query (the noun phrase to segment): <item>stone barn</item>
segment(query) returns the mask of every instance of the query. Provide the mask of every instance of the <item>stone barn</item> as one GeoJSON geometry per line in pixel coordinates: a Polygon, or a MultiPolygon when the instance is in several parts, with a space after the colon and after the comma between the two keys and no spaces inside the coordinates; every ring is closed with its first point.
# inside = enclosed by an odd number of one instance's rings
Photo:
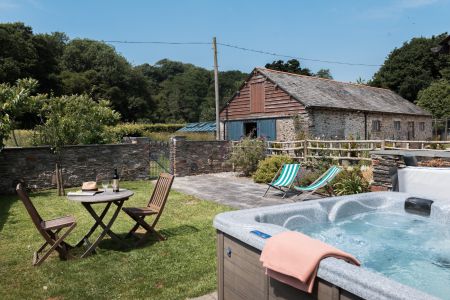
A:
{"type": "Polygon", "coordinates": [[[352,137],[356,139],[426,140],[432,138],[432,119],[430,114],[392,91],[385,89],[290,73],[261,68],[256,68],[222,109],[220,113],[221,127],[221,138],[228,140],[238,140],[244,136],[263,137],[269,140],[294,140],[300,136],[318,137],[328,139],[344,139],[352,137]]]}

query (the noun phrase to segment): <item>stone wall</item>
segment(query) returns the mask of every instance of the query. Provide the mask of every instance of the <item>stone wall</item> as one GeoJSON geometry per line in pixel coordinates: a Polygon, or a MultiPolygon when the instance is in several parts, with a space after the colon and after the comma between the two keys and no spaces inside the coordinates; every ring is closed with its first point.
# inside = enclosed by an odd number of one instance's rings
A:
{"type": "Polygon", "coordinates": [[[227,141],[186,141],[184,137],[174,137],[171,141],[170,154],[171,166],[174,176],[183,176],[232,171],[232,165],[228,162],[231,152],[231,143],[227,141]]]}
{"type": "MultiPolygon", "coordinates": [[[[122,179],[127,180],[132,180],[145,179],[148,177],[149,165],[148,160],[150,147],[148,143],[138,144],[96,145],[70,146],[65,147],[62,153],[61,159],[63,172],[64,183],[66,187],[81,186],[82,181],[89,181],[96,180],[97,175],[104,175],[112,177],[113,168],[117,168],[122,179]]],[[[56,160],[56,156],[51,151],[49,147],[31,147],[29,148],[8,148],[1,150],[0,155],[0,194],[14,192],[14,183],[19,180],[24,181],[30,189],[43,189],[55,187],[54,172],[56,160]]]]}
{"type": "Polygon", "coordinates": [[[376,151],[372,151],[371,156],[373,168],[373,178],[374,182],[371,186],[371,191],[387,191],[392,189],[392,184],[389,172],[391,168],[402,168],[406,166],[402,157],[406,155],[415,156],[418,162],[431,160],[438,158],[448,161],[450,161],[450,153],[428,150],[418,151],[396,150],[380,150],[376,151]]]}
{"type": "Polygon", "coordinates": [[[293,118],[280,118],[276,120],[276,140],[279,141],[291,141],[296,140],[296,136],[293,118]]]}
{"type": "Polygon", "coordinates": [[[315,109],[310,112],[311,124],[309,132],[312,136],[316,137],[338,139],[345,139],[351,137],[358,139],[366,139],[365,128],[365,120],[367,120],[367,139],[385,139],[408,140],[429,140],[432,136],[432,117],[389,114],[374,113],[354,112],[322,109],[315,109]],[[408,122],[414,122],[414,138],[408,136],[408,122]],[[379,131],[373,130],[371,122],[375,120],[380,121],[381,127],[379,131]],[[400,130],[394,127],[394,121],[400,122],[400,130]],[[419,127],[422,121],[424,124],[424,128],[419,127]]]}
{"type": "Polygon", "coordinates": [[[371,154],[372,163],[373,169],[373,182],[371,186],[371,191],[387,191],[392,189],[392,183],[391,178],[389,174],[391,168],[399,168],[404,167],[403,156],[399,155],[375,154],[371,154]]]}

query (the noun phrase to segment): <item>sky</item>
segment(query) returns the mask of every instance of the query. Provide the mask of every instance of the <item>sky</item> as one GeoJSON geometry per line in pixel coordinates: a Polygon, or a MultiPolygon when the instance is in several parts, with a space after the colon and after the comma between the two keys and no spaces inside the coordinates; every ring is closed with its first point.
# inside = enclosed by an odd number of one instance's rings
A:
{"type": "MultiPolygon", "coordinates": [[[[301,65],[315,72],[323,68],[330,69],[334,79],[354,82],[359,78],[370,79],[392,50],[414,37],[424,36],[428,37],[450,31],[450,0],[345,0],[335,1],[319,0],[315,1],[299,0],[152,0],[79,0],[75,1],[47,0],[0,0],[0,22],[22,22],[32,27],[35,33],[65,32],[70,38],[85,38],[108,41],[148,41],[209,43],[215,35],[219,43],[301,58],[301,65]],[[356,66],[307,60],[308,59],[371,65],[376,66],[356,66]]],[[[209,69],[213,68],[213,52],[210,44],[185,45],[142,44],[111,44],[134,65],[145,63],[153,64],[164,58],[190,63],[209,69]]],[[[275,60],[288,58],[240,50],[219,45],[218,50],[219,69],[249,72],[254,68],[275,60]]]]}

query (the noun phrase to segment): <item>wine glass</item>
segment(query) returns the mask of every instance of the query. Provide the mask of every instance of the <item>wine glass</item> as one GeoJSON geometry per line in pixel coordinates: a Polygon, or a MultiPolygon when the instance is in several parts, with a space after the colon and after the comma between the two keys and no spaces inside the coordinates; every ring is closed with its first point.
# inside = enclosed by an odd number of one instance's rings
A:
{"type": "Polygon", "coordinates": [[[104,179],[101,181],[102,186],[104,190],[104,192],[107,192],[107,188],[108,188],[110,182],[108,181],[110,180],[104,179]]]}

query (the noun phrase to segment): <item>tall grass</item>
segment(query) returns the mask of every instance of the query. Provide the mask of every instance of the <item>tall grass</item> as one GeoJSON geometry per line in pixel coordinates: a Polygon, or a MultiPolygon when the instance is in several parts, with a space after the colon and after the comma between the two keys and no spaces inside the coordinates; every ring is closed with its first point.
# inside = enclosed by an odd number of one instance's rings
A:
{"type": "Polygon", "coordinates": [[[14,130],[15,140],[12,132],[9,137],[4,141],[5,147],[26,147],[33,146],[33,136],[34,132],[31,130],[14,130]],[[17,145],[16,143],[17,140],[17,145]]]}

